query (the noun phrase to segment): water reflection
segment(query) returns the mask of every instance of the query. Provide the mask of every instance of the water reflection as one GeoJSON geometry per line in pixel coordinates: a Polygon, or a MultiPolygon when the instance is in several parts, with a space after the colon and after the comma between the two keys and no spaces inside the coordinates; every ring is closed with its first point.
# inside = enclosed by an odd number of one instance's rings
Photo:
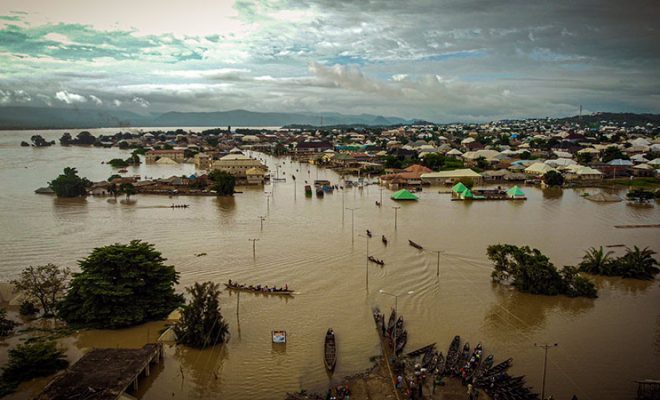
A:
{"type": "Polygon", "coordinates": [[[593,276],[588,277],[594,281],[599,291],[606,289],[614,289],[625,294],[632,295],[639,295],[644,293],[654,286],[655,281],[632,279],[627,279],[615,277],[593,276]]]}
{"type": "Polygon", "coordinates": [[[594,307],[594,300],[585,298],[571,298],[563,296],[546,296],[521,293],[512,288],[493,283],[493,289],[497,302],[488,309],[484,318],[484,325],[487,331],[494,336],[504,339],[512,332],[528,334],[545,329],[548,316],[559,313],[573,317],[583,313],[594,307]]]}
{"type": "Polygon", "coordinates": [[[184,346],[176,346],[174,353],[174,357],[179,361],[182,382],[193,382],[192,391],[195,395],[189,397],[196,398],[212,398],[214,394],[220,393],[222,378],[223,361],[229,357],[228,349],[226,345],[218,345],[203,350],[195,349],[184,346]]]}
{"type": "Polygon", "coordinates": [[[563,195],[563,189],[559,187],[551,187],[542,190],[543,198],[548,199],[557,199],[562,197],[563,195]]]}

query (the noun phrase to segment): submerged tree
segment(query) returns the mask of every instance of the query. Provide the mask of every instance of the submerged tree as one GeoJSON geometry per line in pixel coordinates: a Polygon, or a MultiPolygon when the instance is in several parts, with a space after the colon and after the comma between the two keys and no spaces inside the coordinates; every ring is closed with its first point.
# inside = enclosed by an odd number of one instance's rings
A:
{"type": "Polygon", "coordinates": [[[549,171],[544,174],[542,178],[544,183],[549,186],[555,186],[560,187],[562,186],[564,182],[564,178],[561,173],[554,171],[549,171]]]}
{"type": "Polygon", "coordinates": [[[215,345],[224,342],[228,331],[228,325],[223,319],[221,312],[219,301],[219,284],[211,282],[206,282],[202,283],[196,283],[192,286],[185,289],[191,297],[189,304],[183,306],[181,318],[173,329],[177,337],[177,342],[197,348],[202,348],[215,345]]]}
{"type": "Polygon", "coordinates": [[[520,247],[508,244],[490,245],[487,249],[488,256],[494,264],[494,270],[491,276],[496,282],[510,281],[513,286],[520,291],[534,294],[553,295],[563,294],[571,296],[597,297],[597,292],[595,286],[592,282],[580,276],[577,269],[573,267],[569,267],[559,270],[551,263],[548,257],[544,255],[537,249],[532,249],[527,246],[520,247]]]}
{"type": "Polygon", "coordinates": [[[208,174],[209,179],[213,182],[212,188],[215,190],[218,196],[231,196],[234,194],[234,190],[236,181],[234,176],[227,172],[218,170],[214,170],[208,174]]]}
{"type": "Polygon", "coordinates": [[[57,304],[64,295],[67,288],[67,282],[70,275],[70,269],[66,268],[61,268],[53,264],[49,264],[35,267],[29,266],[22,271],[18,279],[11,281],[17,291],[23,293],[30,302],[34,301],[40,304],[45,317],[51,316],[55,313],[57,304]]]}
{"type": "Polygon", "coordinates": [[[79,177],[76,168],[66,167],[61,175],[49,183],[49,187],[53,190],[58,197],[76,197],[85,196],[87,193],[87,188],[91,186],[92,183],[86,178],[79,177]]]}
{"type": "Polygon", "coordinates": [[[115,244],[94,249],[90,255],[79,263],[81,272],[73,275],[70,289],[59,307],[60,315],[67,322],[79,325],[100,328],[119,328],[139,324],[147,321],[162,319],[183,303],[183,296],[175,293],[174,286],[178,281],[178,274],[173,266],[163,264],[165,260],[152,244],[133,239],[129,244],[115,244]]]}
{"type": "Polygon", "coordinates": [[[611,258],[612,251],[605,252],[602,246],[598,248],[600,249],[590,248],[583,257],[583,259],[578,266],[580,271],[592,274],[603,275],[616,275],[616,264],[615,260],[611,258]]]}
{"type": "Polygon", "coordinates": [[[625,278],[630,278],[652,280],[660,270],[658,267],[658,261],[653,257],[656,253],[652,250],[648,248],[641,249],[636,246],[631,249],[627,247],[626,254],[615,261],[617,262],[618,275],[619,275],[625,278]]]}
{"type": "Polygon", "coordinates": [[[133,184],[129,182],[122,182],[119,187],[119,191],[124,194],[125,194],[127,199],[130,199],[130,196],[133,195],[137,194],[137,190],[133,184]]]}
{"type": "Polygon", "coordinates": [[[9,350],[9,359],[7,364],[3,371],[2,378],[5,384],[16,385],[21,382],[29,380],[36,377],[48,376],[59,370],[66,368],[69,364],[61,350],[57,349],[55,341],[36,341],[38,342],[20,344],[14,349],[9,350]]]}
{"type": "Polygon", "coordinates": [[[4,308],[0,308],[0,337],[4,337],[9,335],[13,330],[16,326],[18,324],[14,321],[7,318],[6,317],[7,312],[4,308]]]}

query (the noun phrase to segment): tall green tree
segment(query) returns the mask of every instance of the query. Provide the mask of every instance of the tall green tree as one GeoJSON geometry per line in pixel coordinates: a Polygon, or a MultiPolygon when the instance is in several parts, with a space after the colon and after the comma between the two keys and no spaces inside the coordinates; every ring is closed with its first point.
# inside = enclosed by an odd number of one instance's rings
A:
{"type": "Polygon", "coordinates": [[[88,187],[90,187],[92,183],[86,178],[81,178],[75,168],[66,167],[61,175],[49,183],[49,187],[53,190],[58,197],[78,197],[86,195],[88,187]]]}
{"type": "Polygon", "coordinates": [[[175,293],[174,286],[178,281],[179,275],[173,266],[164,264],[165,260],[152,244],[133,239],[129,244],[115,244],[94,249],[88,257],[79,262],[81,272],[73,275],[70,289],[59,307],[60,317],[71,324],[100,328],[117,328],[135,325],[148,321],[162,319],[183,303],[183,296],[175,293]]]}
{"type": "Polygon", "coordinates": [[[127,199],[129,199],[131,195],[133,195],[137,194],[137,190],[133,184],[129,182],[124,182],[120,184],[119,191],[124,194],[125,194],[127,199]]]}
{"type": "Polygon", "coordinates": [[[11,281],[15,289],[25,295],[29,301],[38,302],[41,306],[45,317],[52,316],[56,310],[57,304],[66,292],[68,279],[70,275],[70,269],[66,268],[61,268],[53,264],[48,264],[34,267],[30,266],[22,271],[18,279],[11,281]]]}
{"type": "Polygon", "coordinates": [[[234,176],[227,172],[218,170],[214,170],[207,175],[212,182],[212,189],[215,190],[218,196],[232,196],[234,192],[236,180],[234,176]]]}
{"type": "Polygon", "coordinates": [[[177,342],[197,348],[202,348],[224,342],[228,331],[228,325],[223,319],[221,312],[219,300],[219,284],[211,282],[197,283],[192,286],[185,289],[190,296],[190,302],[184,306],[181,314],[181,318],[175,326],[174,331],[177,337],[177,342]]]}

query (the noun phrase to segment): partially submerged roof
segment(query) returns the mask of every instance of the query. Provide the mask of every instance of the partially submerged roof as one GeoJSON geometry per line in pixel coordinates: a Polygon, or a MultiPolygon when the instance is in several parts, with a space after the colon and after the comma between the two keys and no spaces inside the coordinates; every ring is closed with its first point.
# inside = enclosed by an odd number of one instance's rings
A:
{"type": "Polygon", "coordinates": [[[511,197],[524,197],[525,195],[525,193],[516,185],[508,190],[507,191],[507,195],[511,197]]]}
{"type": "Polygon", "coordinates": [[[396,200],[418,200],[418,197],[409,191],[405,189],[401,189],[391,195],[391,199],[396,200]]]}

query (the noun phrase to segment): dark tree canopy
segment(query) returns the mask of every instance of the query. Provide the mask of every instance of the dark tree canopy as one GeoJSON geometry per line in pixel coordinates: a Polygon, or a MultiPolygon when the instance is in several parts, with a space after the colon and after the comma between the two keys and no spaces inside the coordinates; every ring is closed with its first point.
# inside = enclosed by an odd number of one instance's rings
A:
{"type": "Polygon", "coordinates": [[[87,188],[90,187],[92,183],[86,178],[78,176],[76,168],[66,167],[61,175],[49,183],[49,187],[53,190],[58,197],[76,197],[85,196],[87,193],[87,188]]]}
{"type": "Polygon", "coordinates": [[[498,282],[510,281],[513,286],[520,291],[534,294],[553,295],[563,294],[573,297],[579,296],[592,297],[597,297],[597,292],[594,284],[580,275],[575,267],[565,267],[560,271],[551,263],[548,257],[544,255],[537,249],[532,249],[527,246],[518,246],[507,244],[498,244],[487,247],[488,258],[494,263],[493,280],[498,282]]]}
{"type": "Polygon", "coordinates": [[[655,252],[648,248],[641,249],[636,246],[632,248],[626,248],[626,252],[623,256],[616,258],[611,257],[612,252],[605,252],[601,246],[597,251],[595,248],[590,248],[585,254],[582,261],[579,265],[579,270],[590,274],[610,276],[618,276],[628,278],[648,280],[652,280],[660,270],[658,267],[658,261],[654,258],[655,252]]]}
{"type": "Polygon", "coordinates": [[[14,349],[9,350],[9,360],[3,372],[2,377],[5,384],[16,385],[21,382],[29,380],[36,377],[48,376],[59,370],[66,368],[68,366],[68,362],[62,352],[58,350],[54,341],[36,341],[38,342],[20,344],[14,349]]]}
{"type": "Polygon", "coordinates": [[[208,174],[209,179],[213,182],[212,189],[216,191],[218,196],[231,196],[234,194],[235,182],[236,181],[234,176],[227,172],[218,170],[214,170],[208,174]]]}
{"type": "Polygon", "coordinates": [[[129,166],[129,164],[128,162],[124,160],[119,158],[116,158],[109,161],[108,160],[108,164],[112,166],[114,168],[124,168],[129,166]]]}
{"type": "Polygon", "coordinates": [[[165,260],[152,244],[133,239],[129,244],[115,244],[94,249],[87,258],[79,262],[81,272],[73,275],[70,289],[60,307],[60,317],[71,324],[100,328],[119,328],[139,324],[147,321],[162,319],[183,303],[183,296],[175,293],[174,286],[178,281],[178,274],[173,266],[164,265],[165,260]]]}
{"type": "Polygon", "coordinates": [[[1,308],[0,309],[0,337],[4,337],[9,335],[13,330],[16,326],[18,324],[14,321],[6,318],[7,311],[5,309],[1,308]]]}
{"type": "Polygon", "coordinates": [[[69,268],[61,268],[53,264],[38,266],[29,266],[22,271],[18,279],[11,282],[16,290],[24,294],[29,302],[38,302],[44,312],[44,316],[52,316],[56,309],[57,304],[64,295],[67,287],[67,283],[70,273],[69,268]]]}
{"type": "Polygon", "coordinates": [[[562,186],[564,182],[564,178],[561,174],[561,173],[554,171],[547,171],[543,176],[543,181],[546,185],[551,186],[557,186],[561,187],[562,186]]]}
{"type": "Polygon", "coordinates": [[[184,306],[181,314],[181,318],[175,327],[174,331],[177,337],[177,342],[197,348],[202,348],[215,345],[224,342],[228,331],[228,325],[223,319],[220,308],[219,299],[220,290],[218,284],[211,282],[205,282],[203,283],[196,283],[192,286],[185,289],[191,297],[189,303],[184,306]]]}

